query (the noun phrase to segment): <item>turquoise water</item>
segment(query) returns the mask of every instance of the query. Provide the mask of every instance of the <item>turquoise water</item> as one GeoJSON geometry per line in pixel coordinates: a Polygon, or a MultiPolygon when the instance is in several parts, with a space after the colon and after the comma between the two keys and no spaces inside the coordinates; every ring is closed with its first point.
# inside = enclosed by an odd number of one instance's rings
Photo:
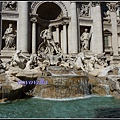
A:
{"type": "Polygon", "coordinates": [[[91,97],[89,98],[81,99],[66,101],[60,101],[46,100],[42,100],[37,98],[33,98],[22,100],[15,101],[11,103],[1,104],[0,105],[0,118],[120,118],[120,100],[116,99],[115,99],[112,97],[91,97]]]}

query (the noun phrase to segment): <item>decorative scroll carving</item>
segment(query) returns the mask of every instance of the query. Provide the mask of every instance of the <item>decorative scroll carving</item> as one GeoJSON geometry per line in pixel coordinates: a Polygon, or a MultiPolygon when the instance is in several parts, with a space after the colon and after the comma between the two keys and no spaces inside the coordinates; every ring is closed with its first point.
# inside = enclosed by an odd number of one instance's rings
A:
{"type": "Polygon", "coordinates": [[[15,1],[4,1],[6,2],[2,2],[2,10],[17,10],[17,2],[15,1]]]}

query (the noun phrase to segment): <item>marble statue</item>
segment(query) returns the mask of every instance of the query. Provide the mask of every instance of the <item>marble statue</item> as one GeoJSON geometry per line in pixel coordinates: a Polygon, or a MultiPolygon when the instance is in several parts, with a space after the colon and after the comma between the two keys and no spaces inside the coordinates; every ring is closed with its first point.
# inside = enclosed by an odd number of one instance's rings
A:
{"type": "Polygon", "coordinates": [[[14,48],[15,50],[15,43],[16,31],[13,30],[12,24],[9,24],[9,26],[6,30],[3,37],[1,38],[5,40],[5,48],[14,48]]]}
{"type": "Polygon", "coordinates": [[[88,29],[85,29],[85,32],[83,32],[80,38],[81,38],[82,50],[88,50],[89,44],[89,40],[91,36],[91,33],[88,33],[88,29]]]}
{"type": "Polygon", "coordinates": [[[51,28],[49,26],[48,29],[44,29],[40,34],[40,36],[43,40],[44,38],[44,41],[49,40],[51,40],[53,36],[52,31],[51,33],[51,28]]]}
{"type": "Polygon", "coordinates": [[[33,65],[34,61],[34,56],[33,53],[30,57],[30,61],[29,59],[28,62],[26,64],[25,70],[29,70],[34,68],[34,63],[33,65]]]}
{"type": "Polygon", "coordinates": [[[49,28],[44,30],[40,33],[40,37],[45,40],[43,41],[45,42],[42,42],[39,46],[38,50],[40,51],[44,51],[45,54],[51,54],[55,55],[59,53],[60,53],[60,49],[58,43],[55,43],[54,38],[53,40],[53,35],[51,31],[51,30],[50,26],[49,28]]]}
{"type": "Polygon", "coordinates": [[[101,64],[97,56],[97,54],[94,54],[90,59],[87,64],[87,70],[89,71],[93,71],[95,69],[99,69],[101,66],[101,64]]]}
{"type": "Polygon", "coordinates": [[[59,66],[65,67],[66,68],[70,68],[70,63],[67,61],[69,60],[68,56],[64,55],[62,55],[60,59],[61,59],[60,62],[59,66]]]}
{"type": "Polygon", "coordinates": [[[85,58],[84,60],[85,56],[83,52],[80,52],[76,57],[76,62],[75,60],[74,66],[78,69],[83,69],[81,70],[86,71],[85,68],[85,62],[84,64],[85,58]]]}
{"type": "Polygon", "coordinates": [[[43,62],[45,60],[49,61],[50,65],[57,65],[58,63],[59,61],[60,63],[59,59],[62,53],[62,51],[60,47],[60,44],[59,43],[54,41],[52,32],[51,31],[50,25],[49,28],[44,30],[40,33],[40,37],[44,39],[44,41],[39,45],[38,50],[38,55],[42,60],[43,58],[43,62]]]}
{"type": "Polygon", "coordinates": [[[14,67],[18,67],[23,69],[25,66],[25,62],[21,61],[20,56],[23,57],[23,58],[28,60],[29,58],[25,56],[22,54],[22,50],[16,50],[15,54],[13,55],[11,61],[10,66],[14,67]]]}

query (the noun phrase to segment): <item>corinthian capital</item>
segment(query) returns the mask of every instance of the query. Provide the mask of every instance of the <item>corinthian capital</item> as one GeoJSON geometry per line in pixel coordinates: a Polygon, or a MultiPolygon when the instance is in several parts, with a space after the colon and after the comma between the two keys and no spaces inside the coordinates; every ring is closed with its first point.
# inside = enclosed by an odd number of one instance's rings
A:
{"type": "Polygon", "coordinates": [[[100,2],[92,2],[91,5],[93,7],[100,6],[100,2]]]}
{"type": "Polygon", "coordinates": [[[107,3],[107,4],[109,11],[114,12],[116,12],[118,5],[117,3],[113,2],[111,3],[107,3]]]}
{"type": "Polygon", "coordinates": [[[38,22],[37,21],[38,14],[34,14],[30,13],[30,17],[31,17],[30,21],[34,22],[38,22]]]}

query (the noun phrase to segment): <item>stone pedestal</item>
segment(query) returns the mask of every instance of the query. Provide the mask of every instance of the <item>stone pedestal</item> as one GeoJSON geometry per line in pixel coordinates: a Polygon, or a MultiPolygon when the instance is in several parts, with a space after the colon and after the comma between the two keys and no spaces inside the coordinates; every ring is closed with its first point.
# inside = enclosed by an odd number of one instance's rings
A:
{"type": "Polygon", "coordinates": [[[9,61],[10,61],[15,52],[15,50],[13,49],[3,49],[5,50],[1,50],[0,60],[1,59],[3,63],[4,64],[9,61]]]}
{"type": "Polygon", "coordinates": [[[115,66],[119,64],[120,62],[120,57],[117,55],[113,55],[112,60],[110,62],[111,65],[115,66]]]}

